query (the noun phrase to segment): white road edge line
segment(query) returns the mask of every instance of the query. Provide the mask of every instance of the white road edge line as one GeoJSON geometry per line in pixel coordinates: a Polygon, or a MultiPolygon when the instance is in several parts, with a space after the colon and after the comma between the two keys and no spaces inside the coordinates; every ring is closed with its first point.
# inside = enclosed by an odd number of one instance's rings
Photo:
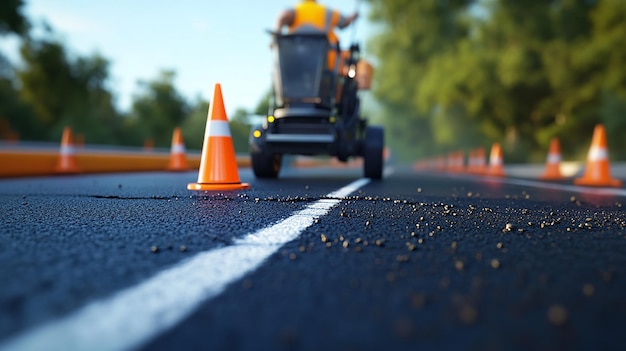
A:
{"type": "Polygon", "coordinates": [[[527,186],[555,190],[568,191],[580,193],[584,193],[598,195],[605,195],[622,196],[626,197],[626,189],[622,188],[600,187],[579,186],[575,185],[569,185],[538,180],[529,180],[517,178],[513,178],[486,176],[464,175],[459,175],[447,174],[448,177],[455,178],[467,178],[492,181],[508,184],[527,186]]]}
{"type": "Polygon", "coordinates": [[[600,195],[609,195],[626,196],[626,189],[620,188],[598,187],[586,187],[574,185],[566,185],[555,183],[550,183],[538,181],[518,179],[506,179],[502,181],[514,185],[521,185],[530,186],[547,189],[556,190],[569,191],[581,193],[586,193],[600,195]]]}
{"type": "Polygon", "coordinates": [[[313,203],[276,224],[247,235],[230,246],[200,253],[182,262],[160,272],[138,285],[122,290],[107,298],[92,302],[67,316],[19,334],[0,345],[0,350],[6,351],[21,350],[127,350],[139,347],[160,333],[176,325],[189,315],[203,302],[218,295],[231,283],[257,268],[283,245],[295,239],[318,218],[325,215],[344,198],[367,184],[369,179],[361,178],[313,203]]]}

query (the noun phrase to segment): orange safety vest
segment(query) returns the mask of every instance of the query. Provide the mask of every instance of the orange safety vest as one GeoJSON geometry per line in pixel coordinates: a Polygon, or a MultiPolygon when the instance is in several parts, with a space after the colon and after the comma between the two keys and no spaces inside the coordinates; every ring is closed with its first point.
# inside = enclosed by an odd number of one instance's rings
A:
{"type": "Polygon", "coordinates": [[[338,26],[341,17],[340,12],[328,9],[324,6],[313,1],[304,1],[294,7],[294,19],[288,28],[290,33],[303,29],[312,29],[321,31],[326,33],[329,42],[331,46],[327,56],[327,67],[332,70],[337,69],[337,53],[333,48],[338,42],[338,38],[332,29],[338,26]]]}
{"type": "Polygon", "coordinates": [[[302,28],[310,28],[319,30],[326,33],[330,44],[335,44],[339,41],[333,30],[339,23],[341,17],[339,12],[329,9],[324,6],[313,1],[304,1],[294,7],[294,20],[289,26],[289,31],[290,33],[302,28]]]}

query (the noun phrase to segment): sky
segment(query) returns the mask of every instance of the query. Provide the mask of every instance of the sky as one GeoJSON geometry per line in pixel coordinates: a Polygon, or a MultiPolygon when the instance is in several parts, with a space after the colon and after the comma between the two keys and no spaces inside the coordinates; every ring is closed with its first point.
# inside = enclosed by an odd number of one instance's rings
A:
{"type": "MultiPolygon", "coordinates": [[[[149,81],[156,79],[161,70],[175,70],[174,87],[190,102],[199,97],[211,100],[215,83],[221,84],[224,103],[229,116],[238,108],[253,110],[270,87],[272,60],[268,30],[273,30],[279,12],[296,4],[297,0],[183,0],[177,1],[155,0],[117,0],[95,1],[73,0],[26,0],[24,14],[34,23],[48,22],[71,54],[84,57],[98,53],[110,61],[110,87],[116,98],[116,104],[123,111],[129,111],[133,95],[139,92],[137,80],[149,81]]],[[[365,47],[369,31],[366,3],[358,4],[360,16],[354,29],[350,27],[337,31],[344,47],[355,40],[365,47]]],[[[11,38],[0,38],[0,48],[13,64],[19,65],[18,41],[11,38]]],[[[357,0],[330,0],[323,3],[347,16],[357,10],[357,0]]]]}

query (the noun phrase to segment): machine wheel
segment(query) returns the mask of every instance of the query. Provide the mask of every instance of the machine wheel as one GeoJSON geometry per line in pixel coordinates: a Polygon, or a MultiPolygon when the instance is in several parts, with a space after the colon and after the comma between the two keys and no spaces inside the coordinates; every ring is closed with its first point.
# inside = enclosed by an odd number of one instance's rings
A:
{"type": "Polygon", "coordinates": [[[251,159],[253,171],[256,177],[261,178],[277,178],[281,167],[282,161],[282,154],[272,154],[264,152],[253,152],[251,155],[251,159]]]}
{"type": "Polygon", "coordinates": [[[365,131],[364,150],[363,157],[364,155],[364,176],[373,179],[381,179],[383,171],[383,159],[384,137],[384,128],[377,126],[368,126],[365,131]]]}

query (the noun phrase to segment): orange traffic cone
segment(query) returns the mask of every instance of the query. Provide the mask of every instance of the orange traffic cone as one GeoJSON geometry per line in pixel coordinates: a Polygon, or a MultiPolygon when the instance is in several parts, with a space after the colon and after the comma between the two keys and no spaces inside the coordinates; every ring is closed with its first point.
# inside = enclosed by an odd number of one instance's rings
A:
{"type": "Polygon", "coordinates": [[[501,147],[499,143],[493,143],[490,154],[489,166],[486,173],[487,175],[496,176],[505,176],[503,165],[503,155],[501,147]]]}
{"type": "Polygon", "coordinates": [[[459,150],[454,152],[453,155],[454,171],[457,172],[464,172],[465,170],[465,156],[463,151],[459,150]]]}
{"type": "Polygon", "coordinates": [[[154,147],[154,143],[153,139],[149,138],[146,138],[144,141],[144,145],[143,147],[144,151],[149,151],[149,152],[153,151],[154,147]]]}
{"type": "Polygon", "coordinates": [[[70,127],[65,127],[63,131],[60,149],[60,154],[58,162],[55,171],[58,173],[78,173],[79,169],[76,162],[76,149],[74,145],[73,133],[70,127]]]}
{"type": "Polygon", "coordinates": [[[477,172],[478,162],[478,149],[470,149],[468,155],[468,164],[466,168],[467,172],[470,173],[475,173],[477,172]]]}
{"type": "Polygon", "coordinates": [[[171,148],[170,158],[169,163],[167,169],[171,171],[185,171],[189,169],[186,156],[186,151],[181,129],[177,126],[174,130],[172,139],[171,148]]]}
{"type": "Polygon", "coordinates": [[[582,177],[574,180],[574,184],[578,185],[601,186],[621,187],[622,183],[620,180],[611,178],[606,135],[605,127],[599,123],[595,128],[590,149],[588,153],[585,173],[582,177]]]}
{"type": "Polygon", "coordinates": [[[227,117],[224,106],[221,89],[221,85],[217,83],[214,89],[214,94],[209,111],[207,121],[197,183],[188,183],[187,190],[235,190],[248,188],[249,184],[241,182],[239,177],[235,153],[227,117]]]}
{"type": "Polygon", "coordinates": [[[565,179],[561,173],[560,168],[561,156],[559,140],[556,138],[552,138],[550,144],[548,156],[547,156],[545,172],[540,176],[540,179],[547,180],[558,180],[565,179]]]}
{"type": "Polygon", "coordinates": [[[487,169],[486,164],[485,157],[486,159],[486,152],[484,147],[480,147],[476,149],[475,169],[475,173],[478,174],[485,174],[487,169]]]}

